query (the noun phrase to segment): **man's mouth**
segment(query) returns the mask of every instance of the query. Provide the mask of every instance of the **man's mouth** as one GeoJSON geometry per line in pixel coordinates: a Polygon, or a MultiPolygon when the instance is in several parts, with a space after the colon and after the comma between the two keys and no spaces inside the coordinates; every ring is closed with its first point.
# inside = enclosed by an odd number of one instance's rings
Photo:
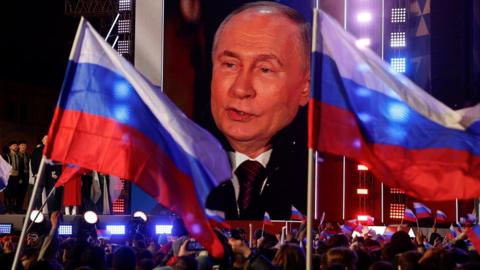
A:
{"type": "Polygon", "coordinates": [[[230,119],[235,121],[246,122],[251,120],[256,115],[242,111],[232,108],[228,108],[227,110],[227,114],[230,119]]]}

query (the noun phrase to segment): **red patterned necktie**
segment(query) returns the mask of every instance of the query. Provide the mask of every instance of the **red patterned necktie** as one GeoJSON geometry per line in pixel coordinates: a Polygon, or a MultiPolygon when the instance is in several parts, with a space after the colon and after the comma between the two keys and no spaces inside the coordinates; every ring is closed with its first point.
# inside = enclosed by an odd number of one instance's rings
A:
{"type": "Polygon", "coordinates": [[[260,195],[262,183],[266,176],[266,170],[261,163],[257,161],[247,160],[242,163],[235,171],[239,181],[240,189],[238,201],[241,210],[245,210],[250,207],[250,205],[254,199],[260,195]]]}

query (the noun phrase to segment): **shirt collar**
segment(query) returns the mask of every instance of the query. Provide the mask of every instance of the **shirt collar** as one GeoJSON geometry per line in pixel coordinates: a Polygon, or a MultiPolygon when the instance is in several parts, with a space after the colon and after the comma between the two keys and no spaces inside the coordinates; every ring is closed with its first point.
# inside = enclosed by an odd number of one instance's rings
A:
{"type": "Polygon", "coordinates": [[[230,152],[230,159],[232,162],[232,167],[234,171],[240,164],[247,160],[251,160],[260,162],[264,167],[266,167],[269,161],[271,155],[272,149],[270,149],[255,157],[257,158],[251,158],[244,154],[239,152],[230,152]]]}

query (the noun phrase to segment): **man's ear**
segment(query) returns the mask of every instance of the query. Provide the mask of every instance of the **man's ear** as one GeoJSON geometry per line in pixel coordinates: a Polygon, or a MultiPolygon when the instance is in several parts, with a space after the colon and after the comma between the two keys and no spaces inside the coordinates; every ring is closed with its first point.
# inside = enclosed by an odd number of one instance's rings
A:
{"type": "Polygon", "coordinates": [[[310,72],[306,72],[308,73],[305,76],[304,82],[300,95],[300,106],[305,106],[308,102],[310,98],[310,72]]]}

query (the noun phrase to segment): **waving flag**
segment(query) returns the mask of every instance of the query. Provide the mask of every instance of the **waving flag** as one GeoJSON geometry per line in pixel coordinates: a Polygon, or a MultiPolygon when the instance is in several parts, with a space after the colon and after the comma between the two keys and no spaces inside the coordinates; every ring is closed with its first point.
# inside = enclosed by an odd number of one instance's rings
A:
{"type": "Polygon", "coordinates": [[[264,214],[263,224],[272,225],[273,225],[273,224],[269,215],[266,211],[264,214]]]}
{"type": "Polygon", "coordinates": [[[417,218],[411,209],[407,208],[405,210],[403,219],[404,221],[415,222],[417,221],[417,218]]]}
{"type": "Polygon", "coordinates": [[[480,251],[480,226],[476,225],[475,225],[472,227],[468,229],[470,230],[466,230],[466,233],[469,239],[477,251],[480,251]]]}
{"type": "Polygon", "coordinates": [[[12,168],[12,167],[8,162],[4,160],[2,156],[0,154],[0,190],[2,190],[6,188],[8,184],[8,180],[10,176],[12,168]]]}
{"type": "Polygon", "coordinates": [[[436,222],[441,223],[446,222],[447,218],[447,216],[443,211],[439,210],[436,211],[435,220],[436,222]]]}
{"type": "Polygon", "coordinates": [[[62,89],[49,132],[49,141],[45,149],[45,155],[53,160],[74,164],[87,169],[131,180],[159,202],[181,216],[189,233],[211,252],[214,257],[222,256],[223,248],[210,226],[206,217],[203,206],[209,191],[220,182],[230,178],[231,173],[226,153],[214,137],[191,121],[160,91],[135,70],[133,66],[110,47],[95,31],[90,24],[82,19],[73,46],[62,89]]]}
{"type": "Polygon", "coordinates": [[[452,225],[454,224],[451,224],[449,228],[449,230],[447,234],[446,233],[446,237],[450,240],[455,239],[458,235],[457,229],[452,225]]]}
{"type": "Polygon", "coordinates": [[[89,171],[88,169],[85,169],[72,164],[66,164],[68,165],[63,165],[61,174],[55,185],[56,188],[65,184],[71,180],[75,177],[81,176],[83,174],[89,171]]]}
{"type": "Polygon", "coordinates": [[[226,222],[225,217],[225,213],[221,211],[213,210],[209,209],[205,209],[205,213],[206,213],[208,219],[212,225],[213,226],[214,226],[226,229],[230,229],[232,227],[226,222]]]}
{"type": "Polygon", "coordinates": [[[390,186],[402,189],[410,195],[427,200],[451,200],[457,198],[472,198],[480,196],[480,136],[474,122],[463,121],[467,114],[454,111],[432,97],[413,83],[405,76],[394,71],[368,48],[357,48],[355,39],[324,12],[318,11],[314,25],[319,25],[314,32],[314,40],[318,41],[312,56],[311,100],[309,110],[309,148],[350,157],[366,165],[380,179],[390,186]]]}
{"type": "Polygon", "coordinates": [[[341,229],[344,233],[351,234],[357,229],[358,225],[357,220],[355,219],[351,220],[346,220],[344,224],[340,226],[341,229]]]}
{"type": "Polygon", "coordinates": [[[430,208],[429,208],[423,204],[418,202],[414,202],[413,205],[415,210],[416,216],[419,219],[426,218],[430,218],[431,216],[431,212],[430,208]]]}
{"type": "Polygon", "coordinates": [[[297,209],[292,205],[291,211],[291,215],[290,219],[293,220],[304,220],[305,218],[303,214],[297,209]]]}

